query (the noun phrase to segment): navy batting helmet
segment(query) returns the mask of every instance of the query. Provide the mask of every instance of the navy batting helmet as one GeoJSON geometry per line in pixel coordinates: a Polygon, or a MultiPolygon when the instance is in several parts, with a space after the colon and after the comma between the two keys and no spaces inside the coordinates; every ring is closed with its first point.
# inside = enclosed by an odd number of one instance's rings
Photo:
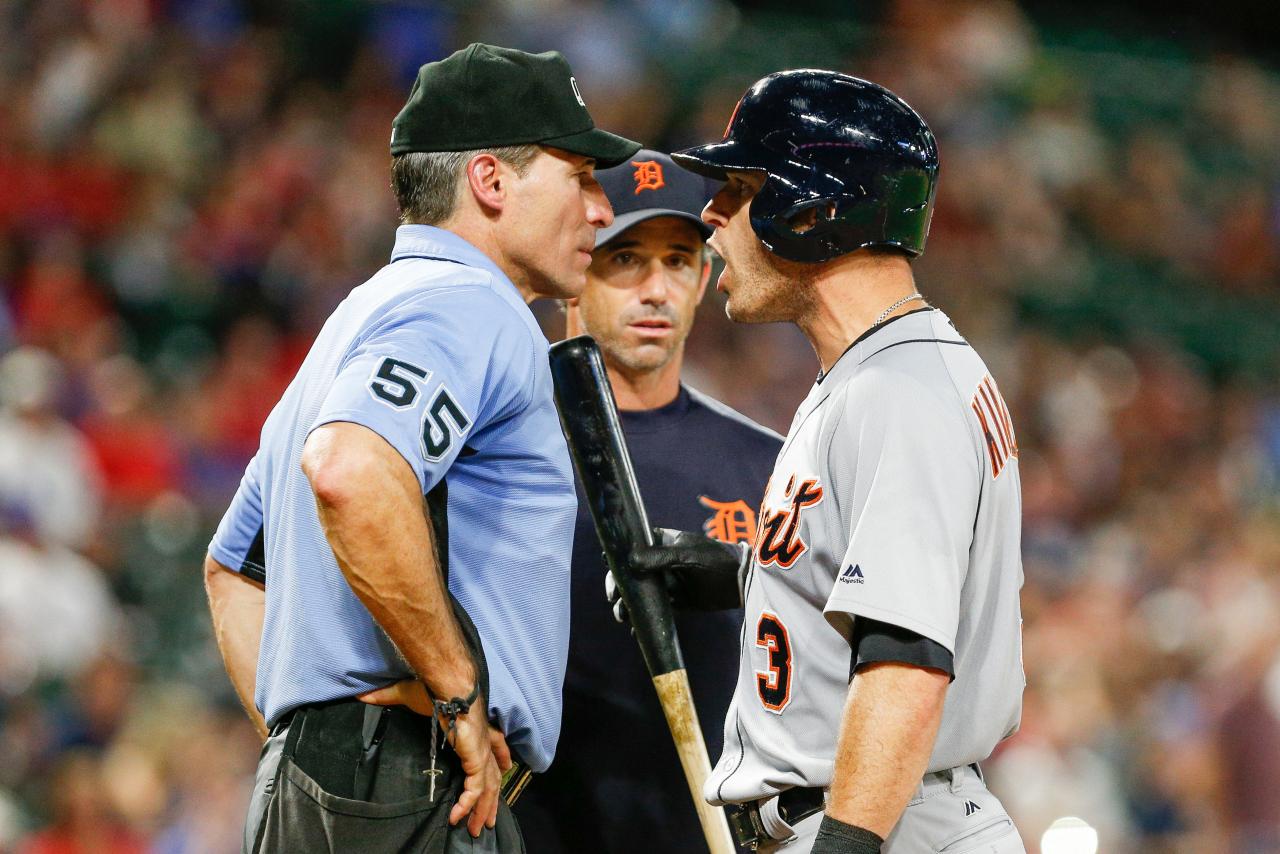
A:
{"type": "Polygon", "coordinates": [[[894,247],[913,257],[923,252],[932,213],[938,168],[937,144],[925,121],[905,101],[877,84],[837,72],[807,69],[778,72],[757,81],[739,101],[721,142],[683,150],[671,155],[682,167],[724,181],[729,170],[763,171],[768,178],[752,201],[750,218],[754,232],[769,250],[792,261],[819,263],[864,247],[894,247]],[[814,209],[817,217],[811,227],[797,228],[797,216],[814,209]]]}

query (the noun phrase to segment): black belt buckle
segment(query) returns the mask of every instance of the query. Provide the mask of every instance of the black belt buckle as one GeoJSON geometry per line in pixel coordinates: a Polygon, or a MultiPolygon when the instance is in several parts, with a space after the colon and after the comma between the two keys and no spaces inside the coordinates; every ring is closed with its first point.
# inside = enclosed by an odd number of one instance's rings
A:
{"type": "Polygon", "coordinates": [[[771,838],[765,829],[759,815],[758,806],[754,803],[726,805],[725,812],[728,823],[738,845],[753,851],[757,849],[760,842],[771,838]]]}
{"type": "Polygon", "coordinates": [[[782,792],[777,796],[778,802],[778,812],[783,821],[793,827],[805,819],[825,808],[824,789],[812,787],[793,787],[782,792]]]}

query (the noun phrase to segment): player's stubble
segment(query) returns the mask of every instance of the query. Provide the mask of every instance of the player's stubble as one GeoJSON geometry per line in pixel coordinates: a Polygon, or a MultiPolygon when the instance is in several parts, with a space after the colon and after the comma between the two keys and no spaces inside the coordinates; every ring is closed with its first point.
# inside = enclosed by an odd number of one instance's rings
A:
{"type": "Polygon", "coordinates": [[[717,234],[725,265],[716,288],[727,293],[725,312],[731,321],[752,324],[794,321],[805,314],[812,301],[812,283],[815,277],[814,266],[782,259],[768,251],[753,233],[749,232],[749,240],[735,240],[727,235],[717,234]]]}
{"type": "MultiPolygon", "coordinates": [[[[759,239],[750,223],[750,207],[766,178],[756,173],[731,172],[727,183],[710,202],[702,217],[716,228],[707,245],[725,262],[715,288],[727,294],[725,312],[731,321],[750,324],[794,321],[804,316],[812,304],[812,287],[818,265],[810,265],[786,260],[770,252],[759,239]]],[[[812,225],[811,221],[792,223],[798,231],[812,225]]]]}

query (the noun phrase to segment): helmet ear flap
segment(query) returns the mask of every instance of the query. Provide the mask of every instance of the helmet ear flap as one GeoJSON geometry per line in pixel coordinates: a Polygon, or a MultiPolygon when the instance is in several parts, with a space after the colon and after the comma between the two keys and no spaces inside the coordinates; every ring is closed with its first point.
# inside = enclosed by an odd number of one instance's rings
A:
{"type": "Polygon", "coordinates": [[[806,263],[820,263],[831,260],[857,247],[848,246],[841,224],[849,209],[857,205],[850,205],[851,199],[839,196],[826,196],[807,199],[786,206],[776,194],[772,200],[774,204],[763,204],[760,208],[777,209],[772,215],[756,206],[763,191],[753,199],[751,222],[756,234],[770,251],[788,260],[806,263]]]}
{"type": "Polygon", "coordinates": [[[836,200],[828,198],[810,200],[796,205],[789,211],[779,217],[784,226],[788,228],[797,235],[802,235],[820,228],[823,224],[837,218],[838,204],[836,200]]]}
{"type": "Polygon", "coordinates": [[[829,197],[807,198],[797,201],[794,194],[796,187],[784,176],[771,171],[760,189],[751,199],[750,221],[754,232],[768,250],[787,260],[814,263],[830,259],[813,242],[814,232],[821,231],[825,215],[835,204],[835,199],[829,197]]]}

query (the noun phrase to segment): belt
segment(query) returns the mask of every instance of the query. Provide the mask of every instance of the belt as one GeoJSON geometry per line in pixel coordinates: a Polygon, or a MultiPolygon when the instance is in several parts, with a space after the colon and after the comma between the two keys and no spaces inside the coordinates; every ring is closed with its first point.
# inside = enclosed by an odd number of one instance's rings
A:
{"type": "MultiPolygon", "coordinates": [[[[500,796],[509,806],[513,806],[535,775],[516,752],[512,750],[513,766],[504,773],[501,780],[500,796]]],[[[295,717],[312,709],[318,709],[333,705],[360,702],[353,698],[340,698],[336,700],[296,707],[283,713],[270,728],[269,735],[275,737],[288,730],[295,717]]],[[[439,749],[445,753],[453,753],[452,747],[443,738],[439,749]]],[[[371,734],[368,729],[370,721],[366,715],[364,738],[367,743],[371,734]]],[[[371,706],[372,709],[380,709],[384,707],[371,706]]],[[[403,712],[410,711],[404,707],[403,712]]]]}
{"type": "MultiPolygon", "coordinates": [[[[794,828],[800,822],[825,808],[825,789],[813,787],[793,787],[780,793],[774,798],[766,798],[739,804],[726,804],[725,811],[729,825],[739,845],[753,851],[763,842],[778,841],[768,830],[765,822],[761,815],[761,809],[772,800],[776,800],[777,813],[784,823],[794,828]]],[[[922,785],[938,780],[951,782],[961,767],[924,775],[922,785]]],[[[977,762],[965,766],[982,780],[982,772],[977,762]]]]}
{"type": "MultiPolygon", "coordinates": [[[[768,798],[741,804],[730,804],[726,806],[726,816],[738,844],[754,851],[760,843],[774,840],[773,834],[769,833],[760,814],[761,807],[773,799],[768,798]]],[[[778,815],[785,823],[793,827],[801,821],[823,810],[825,805],[825,790],[821,788],[796,787],[782,791],[776,797],[778,815]]]]}

